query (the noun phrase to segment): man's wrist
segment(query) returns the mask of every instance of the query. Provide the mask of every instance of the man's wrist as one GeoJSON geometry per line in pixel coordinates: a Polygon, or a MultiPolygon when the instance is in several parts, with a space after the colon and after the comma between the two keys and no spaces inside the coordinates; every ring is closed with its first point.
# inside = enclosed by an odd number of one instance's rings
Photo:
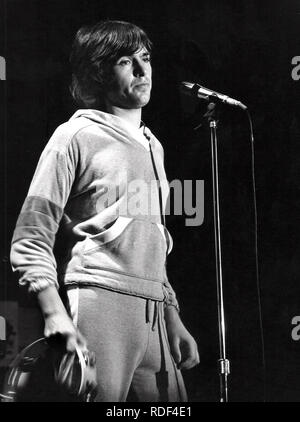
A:
{"type": "Polygon", "coordinates": [[[170,323],[178,321],[178,319],[180,319],[179,313],[177,307],[171,304],[166,304],[164,313],[165,315],[165,319],[167,323],[170,323]]]}
{"type": "Polygon", "coordinates": [[[59,314],[65,314],[66,310],[64,306],[57,290],[54,285],[52,285],[40,291],[36,294],[37,300],[43,315],[45,319],[46,318],[59,314]]]}
{"type": "Polygon", "coordinates": [[[177,303],[169,302],[165,302],[165,309],[172,309],[172,307],[174,311],[175,310],[178,314],[180,313],[180,309],[178,304],[177,303]]]}

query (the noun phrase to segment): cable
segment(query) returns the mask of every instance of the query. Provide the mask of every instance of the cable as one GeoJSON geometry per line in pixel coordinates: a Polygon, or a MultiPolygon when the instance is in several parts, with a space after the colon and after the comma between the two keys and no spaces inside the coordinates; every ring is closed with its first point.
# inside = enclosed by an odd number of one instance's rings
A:
{"type": "Polygon", "coordinates": [[[266,402],[266,370],[265,347],[263,324],[262,310],[261,301],[261,292],[259,272],[258,255],[258,224],[257,205],[256,192],[255,169],[255,154],[253,125],[252,121],[251,116],[248,109],[246,109],[247,115],[249,122],[250,130],[251,152],[251,163],[252,177],[253,195],[254,217],[255,253],[256,280],[257,286],[258,301],[259,315],[259,319],[261,339],[262,354],[263,374],[263,401],[266,402]]]}

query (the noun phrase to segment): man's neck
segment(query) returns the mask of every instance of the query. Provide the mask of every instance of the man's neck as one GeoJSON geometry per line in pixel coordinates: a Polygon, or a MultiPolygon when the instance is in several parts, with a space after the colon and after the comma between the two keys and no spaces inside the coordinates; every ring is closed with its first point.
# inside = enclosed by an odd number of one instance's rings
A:
{"type": "Polygon", "coordinates": [[[136,127],[139,128],[141,123],[141,108],[135,109],[125,109],[110,105],[111,106],[107,106],[106,110],[107,112],[119,117],[122,118],[136,127]]]}

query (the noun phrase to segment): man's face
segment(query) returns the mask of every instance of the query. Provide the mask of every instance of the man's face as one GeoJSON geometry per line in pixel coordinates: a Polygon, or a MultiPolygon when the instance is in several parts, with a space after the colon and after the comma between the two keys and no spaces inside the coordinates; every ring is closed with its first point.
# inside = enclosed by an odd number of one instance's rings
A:
{"type": "Polygon", "coordinates": [[[144,47],[142,49],[130,55],[120,57],[112,67],[110,82],[104,93],[106,102],[108,106],[114,106],[126,109],[137,109],[142,107],[149,103],[152,84],[152,69],[150,59],[150,54],[144,47]]]}

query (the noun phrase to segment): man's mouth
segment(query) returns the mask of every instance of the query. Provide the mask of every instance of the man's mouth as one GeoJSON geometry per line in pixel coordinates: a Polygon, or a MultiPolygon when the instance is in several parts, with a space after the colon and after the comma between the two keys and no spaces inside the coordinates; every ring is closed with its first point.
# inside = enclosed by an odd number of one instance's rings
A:
{"type": "Polygon", "coordinates": [[[144,82],[140,83],[136,84],[135,83],[134,88],[139,87],[148,87],[151,85],[147,82],[144,82]]]}

